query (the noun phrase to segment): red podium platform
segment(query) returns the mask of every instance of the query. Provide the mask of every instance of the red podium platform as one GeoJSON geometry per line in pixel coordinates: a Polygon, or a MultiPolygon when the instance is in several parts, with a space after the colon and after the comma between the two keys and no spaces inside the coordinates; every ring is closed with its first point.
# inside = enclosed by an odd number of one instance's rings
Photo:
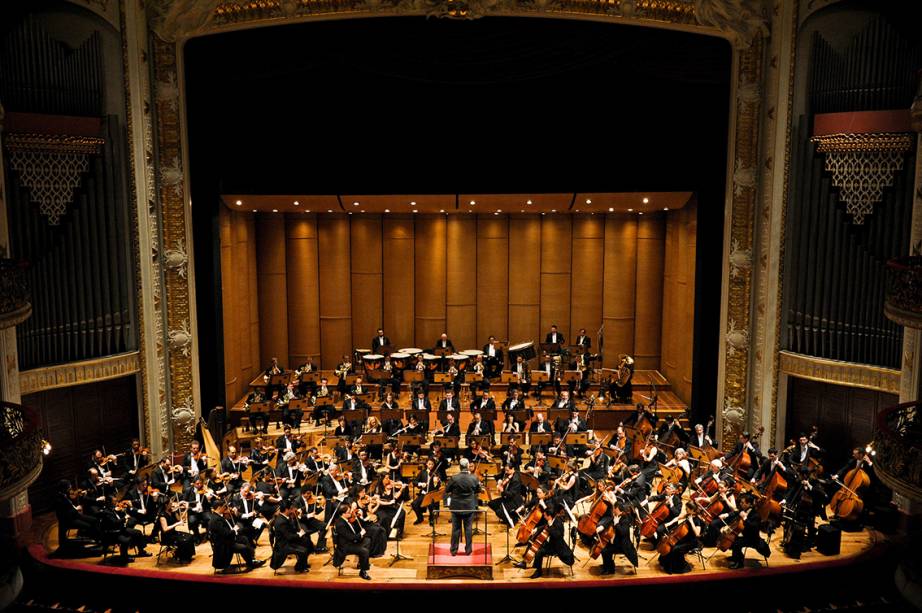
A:
{"type": "Polygon", "coordinates": [[[427,569],[427,579],[441,579],[453,577],[472,577],[484,580],[493,580],[493,574],[492,551],[489,543],[474,543],[471,555],[465,555],[460,551],[453,557],[450,552],[450,546],[447,542],[438,544],[430,544],[427,569]]]}

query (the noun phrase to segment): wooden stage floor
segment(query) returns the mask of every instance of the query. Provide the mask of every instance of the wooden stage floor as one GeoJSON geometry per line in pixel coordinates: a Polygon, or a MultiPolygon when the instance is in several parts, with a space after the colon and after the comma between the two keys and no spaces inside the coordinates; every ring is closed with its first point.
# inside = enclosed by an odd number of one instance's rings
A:
{"type": "MultiPolygon", "coordinates": [[[[160,545],[151,543],[147,548],[155,556],[138,559],[124,567],[102,566],[100,557],[73,559],[55,558],[52,554],[57,548],[57,526],[52,514],[37,518],[33,527],[34,540],[43,547],[31,547],[32,555],[41,563],[61,568],[122,574],[142,574],[149,578],[233,582],[256,580],[265,586],[279,580],[286,587],[325,588],[347,587],[352,584],[379,589],[407,589],[448,588],[472,585],[482,588],[490,584],[521,587],[585,587],[637,583],[675,582],[679,578],[693,581],[726,579],[734,577],[788,573],[852,563],[886,538],[880,533],[867,528],[859,532],[842,532],[841,553],[836,556],[826,556],[812,550],[803,554],[800,560],[788,559],[780,549],[781,531],[777,530],[771,543],[772,554],[767,565],[755,551],[747,551],[745,569],[732,570],[727,567],[729,554],[708,547],[703,550],[703,558],[709,558],[704,569],[694,555],[687,558],[695,569],[686,575],[668,575],[660,569],[650,543],[642,542],[639,553],[643,557],[635,573],[624,556],[616,556],[617,573],[612,576],[600,576],[600,560],[589,560],[589,551],[579,544],[575,549],[576,561],[571,578],[567,568],[554,558],[549,572],[539,579],[529,579],[532,569],[514,568],[509,562],[493,567],[493,581],[470,579],[427,579],[427,556],[430,542],[428,522],[413,527],[411,511],[407,522],[405,538],[400,545],[400,554],[414,558],[391,565],[396,543],[390,541],[385,556],[372,560],[370,583],[359,578],[353,556],[348,558],[341,576],[332,565],[324,565],[330,558],[330,553],[310,555],[310,571],[302,574],[293,572],[294,558],[290,558],[276,575],[267,565],[244,574],[215,575],[211,566],[211,551],[208,542],[198,546],[195,559],[189,564],[178,564],[164,558],[158,566],[156,554],[160,545]]],[[[494,564],[506,554],[505,533],[494,514],[488,511],[489,521],[487,538],[492,547],[494,564]]],[[[450,531],[448,513],[443,512],[436,530],[447,535],[438,538],[438,542],[448,542],[450,531]]],[[[269,559],[271,552],[267,535],[264,531],[257,550],[257,559],[269,559]]],[[[512,556],[520,560],[523,548],[511,549],[512,556]]],[[[475,536],[475,542],[483,543],[484,536],[475,536]]],[[[514,546],[514,532],[509,543],[514,546]]]]}

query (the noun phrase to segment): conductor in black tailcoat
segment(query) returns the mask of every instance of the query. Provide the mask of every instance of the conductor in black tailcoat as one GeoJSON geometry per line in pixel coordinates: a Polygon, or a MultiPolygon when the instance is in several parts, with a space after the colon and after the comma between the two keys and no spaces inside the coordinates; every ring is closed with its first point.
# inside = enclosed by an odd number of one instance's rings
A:
{"type": "Polygon", "coordinates": [[[452,513],[452,527],[450,551],[452,556],[457,554],[462,528],[465,536],[465,555],[470,555],[472,551],[473,532],[472,527],[473,513],[477,508],[477,496],[481,488],[480,481],[468,471],[469,463],[466,458],[461,458],[460,463],[461,471],[450,479],[446,488],[446,496],[449,500],[449,508],[452,513]]]}

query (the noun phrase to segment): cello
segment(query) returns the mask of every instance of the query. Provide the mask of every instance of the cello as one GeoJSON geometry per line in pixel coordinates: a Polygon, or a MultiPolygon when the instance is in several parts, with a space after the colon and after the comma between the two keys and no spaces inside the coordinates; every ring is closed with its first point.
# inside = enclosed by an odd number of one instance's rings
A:
{"type": "Polygon", "coordinates": [[[841,486],[839,490],[835,492],[830,500],[828,507],[832,515],[844,521],[855,521],[861,514],[865,505],[858,492],[870,485],[870,477],[861,467],[866,460],[862,459],[856,467],[847,472],[843,480],[839,480],[835,475],[832,480],[841,486]]]}

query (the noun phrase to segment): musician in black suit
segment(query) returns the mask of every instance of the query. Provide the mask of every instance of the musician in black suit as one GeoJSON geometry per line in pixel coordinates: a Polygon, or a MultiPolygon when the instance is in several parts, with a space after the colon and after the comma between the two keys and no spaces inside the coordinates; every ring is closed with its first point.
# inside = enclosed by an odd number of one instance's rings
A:
{"type": "Polygon", "coordinates": [[[213,517],[212,502],[216,497],[214,491],[206,487],[204,477],[200,477],[189,487],[184,490],[182,499],[188,503],[188,513],[187,518],[189,530],[196,540],[200,542],[199,526],[204,527],[207,532],[210,521],[213,517]]]}
{"type": "Polygon", "coordinates": [[[470,405],[471,412],[485,411],[490,412],[495,412],[496,408],[495,401],[492,395],[476,394],[473,399],[470,405]]]}
{"type": "Polygon", "coordinates": [[[380,328],[377,331],[377,335],[372,339],[371,346],[371,354],[380,354],[380,348],[386,346],[390,346],[391,342],[389,338],[384,334],[384,330],[380,328]]]}
{"type": "Polygon", "coordinates": [[[552,427],[545,419],[544,413],[536,413],[534,418],[529,427],[529,432],[534,433],[552,433],[552,427]]]}
{"type": "Polygon", "coordinates": [[[291,425],[285,425],[282,436],[275,440],[275,445],[277,452],[277,460],[282,459],[287,451],[296,452],[300,448],[304,446],[304,442],[299,439],[293,438],[291,434],[291,425]]]}
{"type": "Polygon", "coordinates": [[[441,401],[438,408],[438,412],[449,411],[460,411],[460,405],[454,397],[454,392],[450,389],[445,392],[445,397],[441,401]]]}
{"type": "Polygon", "coordinates": [[[421,524],[424,520],[425,512],[428,510],[430,522],[434,522],[438,515],[439,503],[437,501],[431,504],[424,509],[422,504],[426,494],[436,491],[441,487],[442,483],[441,478],[435,468],[435,461],[431,458],[426,461],[426,466],[418,475],[415,482],[417,489],[417,496],[411,504],[411,507],[417,516],[414,525],[421,524]]]}
{"type": "Polygon", "coordinates": [[[64,547],[70,544],[67,534],[67,530],[73,528],[83,532],[87,537],[98,538],[100,531],[100,524],[99,519],[87,513],[79,498],[79,490],[72,488],[70,482],[62,479],[58,484],[54,502],[54,510],[59,526],[59,547],[64,547]]]}
{"type": "Polygon", "coordinates": [[[559,417],[555,425],[555,431],[562,435],[568,432],[586,432],[588,429],[588,423],[579,416],[579,412],[574,408],[570,410],[569,418],[559,417]]]}
{"type": "Polygon", "coordinates": [[[276,385],[268,384],[269,378],[275,375],[279,375],[283,374],[285,370],[284,366],[279,365],[278,358],[276,357],[272,357],[270,366],[263,372],[267,382],[266,389],[266,397],[271,397],[276,390],[280,395],[285,387],[282,385],[276,385]]]}
{"type": "Polygon", "coordinates": [[[163,499],[160,494],[153,494],[150,490],[149,485],[146,478],[135,478],[133,487],[131,487],[125,498],[132,503],[127,512],[128,516],[127,527],[132,528],[138,525],[147,525],[155,522],[163,499]]]}
{"type": "Polygon", "coordinates": [[[245,560],[247,571],[265,565],[264,561],[254,559],[255,549],[246,536],[239,534],[240,528],[236,525],[233,511],[229,505],[222,504],[216,511],[209,523],[208,530],[213,551],[212,564],[215,569],[222,570],[227,569],[231,562],[234,554],[239,554],[245,560]]]}
{"type": "Polygon", "coordinates": [[[742,453],[749,455],[749,468],[744,470],[740,466],[740,473],[746,472],[743,476],[747,479],[751,477],[755,470],[759,466],[761,455],[758,449],[752,440],[751,434],[747,431],[741,434],[736,445],[727,457],[732,458],[737,457],[742,453]]]}
{"type": "Polygon", "coordinates": [[[767,456],[759,465],[751,479],[751,483],[767,484],[775,473],[780,473],[785,480],[794,480],[796,476],[788,471],[788,469],[780,459],[776,448],[773,447],[768,449],[767,456]]]}
{"type": "Polygon", "coordinates": [[[538,371],[543,372],[548,376],[548,381],[541,381],[537,383],[536,397],[540,397],[545,387],[549,386],[553,386],[556,394],[559,395],[561,391],[560,381],[558,379],[557,369],[550,355],[545,353],[543,357],[543,361],[538,371]]]}
{"type": "Polygon", "coordinates": [[[450,413],[446,413],[446,421],[440,425],[440,427],[433,431],[433,434],[440,434],[444,436],[460,436],[460,427],[457,421],[454,413],[448,412],[450,413]]]}
{"type": "Polygon", "coordinates": [[[370,405],[360,398],[356,398],[353,394],[347,393],[344,397],[342,408],[342,412],[361,410],[366,410],[370,409],[370,405]]]}
{"type": "Polygon", "coordinates": [[[349,495],[349,486],[338,467],[334,466],[325,474],[320,479],[319,484],[326,501],[324,520],[327,524],[331,521],[333,512],[337,509],[337,505],[343,502],[351,502],[349,495]]]}
{"type": "Polygon", "coordinates": [[[573,411],[575,407],[575,403],[568,390],[562,390],[554,401],[552,408],[557,409],[573,411]]]}
{"type": "Polygon", "coordinates": [[[493,422],[488,420],[482,419],[481,413],[475,413],[472,420],[468,426],[466,433],[467,437],[482,435],[489,435],[492,442],[494,440],[495,430],[493,422]]]}
{"type": "Polygon", "coordinates": [[[150,459],[150,452],[146,449],[142,449],[138,438],[133,438],[130,449],[122,456],[121,460],[122,468],[129,479],[135,477],[139,469],[147,465],[150,459]]]}
{"type": "Polygon", "coordinates": [[[297,457],[294,453],[289,451],[285,453],[281,461],[276,468],[275,474],[278,479],[285,479],[279,486],[281,497],[286,499],[292,496],[299,496],[301,493],[301,482],[303,474],[299,469],[297,457]]]}
{"type": "Polygon", "coordinates": [[[514,527],[519,518],[517,510],[524,505],[523,486],[517,465],[507,464],[504,470],[504,476],[497,483],[497,491],[501,496],[490,501],[488,505],[494,512],[500,521],[510,527],[514,527]]]}
{"type": "Polygon", "coordinates": [[[783,457],[785,464],[790,467],[797,468],[810,465],[812,460],[817,459],[822,453],[822,449],[810,440],[806,433],[800,433],[797,443],[786,449],[783,457]]]}
{"type": "Polygon", "coordinates": [[[432,409],[430,401],[426,396],[425,391],[422,387],[418,387],[416,391],[416,397],[412,402],[411,406],[407,408],[410,410],[430,412],[432,409]]]}
{"type": "Polygon", "coordinates": [[[591,338],[586,334],[586,330],[582,327],[579,331],[579,334],[575,342],[575,344],[584,348],[587,349],[591,348],[591,338]]]}
{"type": "Polygon", "coordinates": [[[565,339],[563,335],[559,333],[558,329],[556,325],[551,325],[549,334],[548,332],[545,339],[545,344],[551,344],[555,343],[561,346],[565,344],[565,339]]]}
{"type": "Polygon", "coordinates": [[[517,375],[518,381],[509,383],[508,388],[510,393],[516,389],[520,389],[526,396],[530,389],[531,384],[530,373],[530,369],[527,363],[521,355],[517,355],[515,364],[511,365],[511,371],[517,375]]]}
{"type": "Polygon", "coordinates": [[[690,437],[688,433],[681,424],[680,420],[678,415],[673,415],[658,428],[658,439],[662,441],[666,440],[669,435],[674,432],[678,439],[683,445],[687,445],[690,441],[690,437]]]}
{"type": "Polygon", "coordinates": [[[442,333],[439,339],[434,345],[434,349],[450,349],[452,353],[456,353],[455,348],[452,342],[448,337],[446,333],[442,333]]]}
{"type": "Polygon", "coordinates": [[[298,507],[283,505],[283,511],[273,521],[273,530],[274,538],[270,568],[277,570],[282,566],[289,555],[296,555],[296,562],[294,568],[295,572],[300,573],[309,571],[308,554],[308,549],[309,540],[303,527],[298,523],[298,507]]]}
{"type": "Polygon", "coordinates": [[[564,510],[560,504],[550,504],[550,513],[551,517],[546,528],[549,532],[548,538],[535,555],[533,567],[535,571],[529,578],[541,578],[544,558],[549,555],[557,556],[566,566],[572,566],[575,560],[571,549],[564,540],[564,523],[563,518],[564,510]]]}
{"type": "Polygon", "coordinates": [[[202,451],[199,441],[193,440],[190,445],[190,451],[185,454],[182,465],[183,467],[184,485],[187,486],[201,473],[207,470],[208,467],[206,454],[202,451]]]}
{"type": "Polygon", "coordinates": [[[250,538],[251,542],[255,547],[263,530],[265,529],[265,522],[260,518],[255,493],[249,481],[245,481],[242,485],[239,492],[230,498],[230,503],[235,509],[238,520],[238,524],[241,528],[240,533],[250,538]]]}
{"type": "Polygon", "coordinates": [[[618,553],[625,555],[634,567],[638,567],[638,557],[636,549],[630,537],[630,528],[632,524],[631,507],[626,503],[621,502],[611,505],[611,513],[607,515],[599,522],[598,532],[606,530],[608,526],[614,524],[615,536],[607,546],[603,548],[601,553],[602,561],[601,575],[610,575],[615,573],[614,555],[618,553]]]}
{"type": "Polygon", "coordinates": [[[297,498],[293,504],[299,513],[299,525],[304,529],[306,541],[305,545],[308,553],[322,553],[327,551],[326,542],[326,526],[322,519],[325,513],[325,508],[311,490],[302,491],[302,496],[297,498]],[[310,535],[317,533],[317,540],[316,547],[310,540],[310,535]]]}
{"type": "Polygon", "coordinates": [[[739,498],[739,510],[726,521],[731,527],[737,520],[742,519],[744,523],[742,533],[737,536],[732,545],[732,551],[728,567],[732,569],[742,568],[744,564],[744,558],[743,549],[749,547],[755,548],[758,553],[767,558],[771,555],[771,550],[768,544],[760,535],[761,520],[758,514],[753,508],[753,498],[751,494],[745,493],[739,498]]]}
{"type": "Polygon", "coordinates": [[[481,488],[480,480],[468,471],[469,463],[465,457],[459,461],[461,471],[450,479],[446,487],[446,497],[449,501],[449,508],[452,512],[452,527],[450,551],[452,556],[457,554],[462,528],[465,536],[465,555],[472,554],[473,536],[472,525],[473,513],[477,508],[478,494],[481,488]]]}
{"type": "Polygon", "coordinates": [[[338,568],[343,564],[347,555],[357,555],[359,560],[360,578],[367,580],[372,579],[368,573],[370,566],[369,558],[370,554],[371,538],[358,520],[355,509],[349,504],[341,504],[338,508],[338,515],[334,523],[335,545],[333,559],[333,565],[338,568]]]}
{"type": "Polygon", "coordinates": [[[502,349],[498,346],[495,338],[492,334],[483,348],[483,355],[486,367],[487,377],[492,378],[499,377],[504,365],[504,354],[502,349]]]}

